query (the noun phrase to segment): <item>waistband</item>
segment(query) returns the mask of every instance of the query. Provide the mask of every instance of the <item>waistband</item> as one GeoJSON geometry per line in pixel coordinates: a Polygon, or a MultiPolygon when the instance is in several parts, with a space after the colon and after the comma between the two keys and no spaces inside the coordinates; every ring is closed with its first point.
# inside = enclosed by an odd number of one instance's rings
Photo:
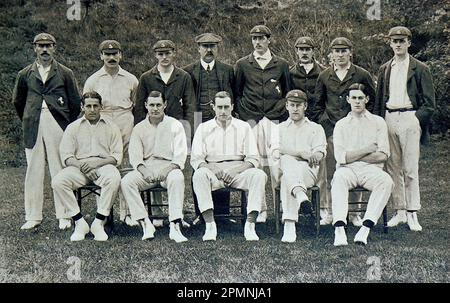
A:
{"type": "Polygon", "coordinates": [[[388,108],[386,109],[389,113],[396,112],[400,112],[415,111],[415,109],[413,108],[405,108],[389,109],[388,108]]]}

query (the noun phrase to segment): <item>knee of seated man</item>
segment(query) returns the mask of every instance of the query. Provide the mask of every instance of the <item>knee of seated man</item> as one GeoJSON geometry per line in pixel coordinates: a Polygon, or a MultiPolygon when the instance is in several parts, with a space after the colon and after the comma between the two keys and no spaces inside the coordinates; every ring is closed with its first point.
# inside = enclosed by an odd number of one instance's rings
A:
{"type": "Polygon", "coordinates": [[[179,169],[174,169],[168,174],[167,179],[173,182],[183,182],[184,184],[184,176],[181,170],[179,169]]]}

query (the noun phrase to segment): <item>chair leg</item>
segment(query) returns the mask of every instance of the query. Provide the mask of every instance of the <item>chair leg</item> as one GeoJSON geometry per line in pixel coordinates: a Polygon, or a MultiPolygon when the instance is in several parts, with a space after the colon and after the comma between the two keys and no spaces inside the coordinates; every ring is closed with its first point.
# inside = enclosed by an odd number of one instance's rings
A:
{"type": "Polygon", "coordinates": [[[274,206],[275,218],[275,222],[276,234],[278,235],[280,232],[280,195],[280,191],[276,189],[274,192],[274,201],[275,205],[274,206]]]}
{"type": "Polygon", "coordinates": [[[313,190],[312,195],[315,212],[315,218],[316,236],[318,236],[320,232],[320,190],[317,188],[313,190]]]}
{"type": "Polygon", "coordinates": [[[242,218],[241,222],[244,226],[247,218],[247,198],[246,193],[247,192],[243,191],[241,193],[241,212],[242,218]]]}
{"type": "Polygon", "coordinates": [[[388,228],[387,224],[388,218],[387,209],[386,206],[383,210],[383,229],[384,233],[388,234],[388,228]]]}

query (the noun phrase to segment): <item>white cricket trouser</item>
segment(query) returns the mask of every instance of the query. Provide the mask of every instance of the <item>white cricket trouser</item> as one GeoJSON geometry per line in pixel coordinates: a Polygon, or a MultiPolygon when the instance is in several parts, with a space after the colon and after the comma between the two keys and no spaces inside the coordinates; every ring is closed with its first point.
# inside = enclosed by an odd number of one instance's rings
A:
{"type": "MultiPolygon", "coordinates": [[[[236,175],[230,187],[248,191],[248,195],[247,214],[253,211],[260,212],[265,196],[265,187],[267,180],[267,176],[262,170],[255,168],[250,168],[236,175]]],[[[195,170],[192,180],[194,191],[198,200],[198,206],[201,213],[207,210],[214,208],[211,191],[226,187],[223,180],[219,180],[212,171],[204,167],[195,170]]],[[[233,165],[239,165],[242,163],[222,162],[223,163],[215,163],[223,169],[228,168],[233,165]]]]}
{"type": "MultiPolygon", "coordinates": [[[[24,195],[26,220],[32,220],[41,221],[43,218],[42,212],[44,199],[44,192],[45,160],[47,154],[47,160],[51,178],[53,178],[56,174],[62,170],[62,166],[59,151],[59,146],[63,135],[63,131],[48,109],[42,109],[40,117],[38,132],[36,142],[33,148],[26,148],[25,151],[27,163],[27,167],[25,179],[24,195]]],[[[69,217],[65,212],[64,206],[55,199],[55,211],[57,219],[69,217]]]]}
{"type": "Polygon", "coordinates": [[[390,175],[394,182],[394,188],[392,194],[393,209],[410,210],[417,210],[421,209],[419,183],[419,168],[420,146],[421,127],[419,122],[415,115],[415,111],[399,112],[390,113],[386,111],[385,119],[388,127],[388,131],[391,154],[386,163],[386,170],[390,175]]]}
{"type": "Polygon", "coordinates": [[[299,187],[306,194],[308,188],[314,186],[317,181],[319,167],[311,168],[307,161],[300,161],[289,155],[283,155],[281,158],[281,169],[283,173],[281,177],[280,197],[282,204],[283,213],[282,217],[282,221],[287,220],[291,220],[298,221],[298,213],[300,205],[292,192],[294,188],[299,187]]]}
{"type": "Polygon", "coordinates": [[[335,171],[332,182],[331,192],[333,219],[333,225],[338,221],[347,222],[349,190],[358,186],[361,186],[371,191],[366,211],[363,220],[370,220],[376,223],[388,201],[393,187],[393,182],[390,176],[378,166],[371,164],[365,164],[351,167],[345,166],[341,166],[335,171]]]}
{"type": "MultiPolygon", "coordinates": [[[[79,169],[73,166],[70,166],[65,168],[52,179],[52,186],[55,196],[55,200],[64,205],[68,210],[69,217],[72,217],[80,212],[80,207],[79,207],[75,197],[73,191],[91,182],[79,169]]],[[[114,165],[109,164],[96,169],[99,179],[94,181],[95,184],[101,187],[101,191],[100,196],[97,200],[97,213],[105,216],[109,216],[115,197],[119,188],[121,179],[119,171],[114,165]]]]}
{"type": "MultiPolygon", "coordinates": [[[[140,220],[148,217],[148,213],[142,200],[140,192],[144,190],[156,187],[159,183],[150,183],[145,180],[140,172],[134,169],[133,171],[124,176],[121,182],[121,189],[131,214],[132,220],[140,220]]],[[[166,180],[160,183],[160,186],[167,189],[169,213],[169,221],[172,221],[183,218],[184,185],[185,186],[183,172],[179,169],[173,169],[168,175],[166,180]]],[[[171,161],[159,160],[154,160],[155,165],[145,163],[151,167],[155,167],[157,172],[170,165],[171,161]]]]}

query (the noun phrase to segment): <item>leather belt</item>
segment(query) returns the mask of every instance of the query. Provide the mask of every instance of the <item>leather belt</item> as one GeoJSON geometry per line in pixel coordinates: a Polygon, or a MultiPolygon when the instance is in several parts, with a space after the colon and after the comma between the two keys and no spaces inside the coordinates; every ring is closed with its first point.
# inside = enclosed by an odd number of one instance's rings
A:
{"type": "Polygon", "coordinates": [[[413,108],[398,108],[396,109],[388,109],[386,110],[390,113],[395,112],[400,112],[415,111],[415,109],[413,108]]]}

